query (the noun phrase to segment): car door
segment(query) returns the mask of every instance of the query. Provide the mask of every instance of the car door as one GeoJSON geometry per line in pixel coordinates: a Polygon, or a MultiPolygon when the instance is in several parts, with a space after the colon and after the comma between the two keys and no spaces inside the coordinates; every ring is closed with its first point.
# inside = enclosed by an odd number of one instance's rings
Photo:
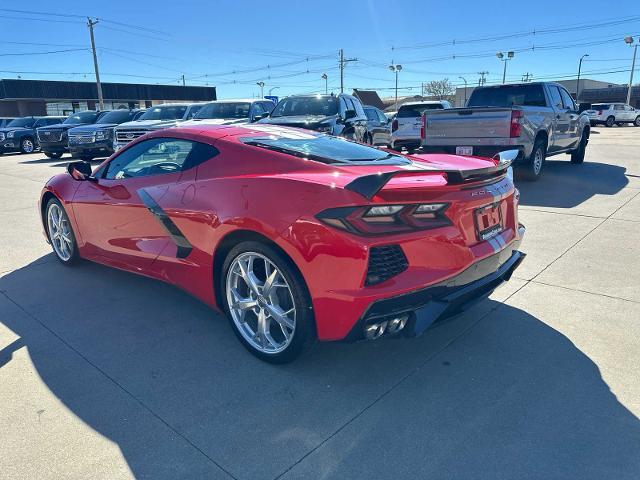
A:
{"type": "Polygon", "coordinates": [[[576,146],[579,141],[582,132],[578,130],[579,126],[579,115],[574,101],[570,94],[563,88],[559,88],[561,96],[563,101],[563,105],[567,119],[567,138],[563,148],[572,148],[576,146]]]}
{"type": "Polygon", "coordinates": [[[195,170],[190,159],[197,145],[204,145],[186,139],[162,137],[146,140],[121,151],[95,173],[95,181],[85,181],[81,183],[73,199],[73,208],[77,221],[82,244],[86,255],[116,266],[152,274],[151,264],[160,254],[178,257],[185,255],[185,244],[171,227],[171,221],[160,205],[167,196],[181,198],[182,206],[195,196],[195,170]]]}
{"type": "Polygon", "coordinates": [[[380,144],[385,145],[389,145],[391,142],[391,130],[390,126],[391,122],[381,110],[375,109],[375,111],[378,116],[381,128],[379,129],[381,130],[379,136],[380,140],[380,144]]]}
{"type": "Polygon", "coordinates": [[[635,119],[635,110],[629,105],[624,105],[624,115],[625,121],[629,122],[633,122],[635,119]]]}
{"type": "Polygon", "coordinates": [[[569,117],[564,106],[561,94],[559,88],[555,85],[548,85],[551,105],[553,109],[551,125],[552,123],[552,130],[549,141],[548,151],[551,152],[565,149],[568,142],[569,117]]]}

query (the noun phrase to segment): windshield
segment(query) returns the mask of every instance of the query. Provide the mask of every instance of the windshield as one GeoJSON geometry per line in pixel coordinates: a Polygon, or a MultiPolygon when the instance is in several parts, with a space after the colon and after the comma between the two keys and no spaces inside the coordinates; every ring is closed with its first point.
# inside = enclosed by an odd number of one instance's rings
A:
{"type": "Polygon", "coordinates": [[[182,119],[187,109],[186,104],[181,106],[159,106],[150,108],[137,120],[169,120],[182,119]]]}
{"type": "Polygon", "coordinates": [[[19,118],[13,120],[7,124],[7,127],[31,127],[35,123],[35,119],[31,118],[19,118]]]}
{"type": "Polygon", "coordinates": [[[537,85],[518,85],[480,88],[473,91],[466,107],[501,107],[522,106],[546,106],[546,101],[542,85],[537,85]]]}
{"type": "Polygon", "coordinates": [[[95,122],[95,120],[100,113],[95,111],[85,111],[70,115],[62,124],[91,124],[95,122]]]}
{"type": "Polygon", "coordinates": [[[318,96],[316,97],[288,97],[279,102],[272,112],[270,117],[291,116],[305,116],[310,115],[329,116],[338,114],[339,102],[338,98],[331,96],[326,97],[318,96]]]}
{"type": "Polygon", "coordinates": [[[131,111],[122,109],[124,110],[115,110],[108,113],[99,119],[98,124],[118,124],[123,123],[129,120],[133,117],[133,113],[131,111]]]}
{"type": "Polygon", "coordinates": [[[427,104],[405,105],[400,107],[397,113],[397,118],[406,118],[421,117],[425,110],[444,109],[443,104],[437,103],[430,103],[432,104],[427,104]]]}
{"type": "Polygon", "coordinates": [[[349,141],[343,138],[325,135],[304,135],[302,139],[298,134],[294,137],[251,137],[241,139],[245,144],[270,149],[300,157],[307,158],[330,164],[339,163],[378,162],[386,164],[410,164],[408,160],[401,156],[393,154],[365,145],[349,141]]]}
{"type": "Polygon", "coordinates": [[[203,106],[194,118],[199,119],[244,119],[249,117],[250,103],[246,102],[233,103],[231,102],[212,103],[203,106]]]}

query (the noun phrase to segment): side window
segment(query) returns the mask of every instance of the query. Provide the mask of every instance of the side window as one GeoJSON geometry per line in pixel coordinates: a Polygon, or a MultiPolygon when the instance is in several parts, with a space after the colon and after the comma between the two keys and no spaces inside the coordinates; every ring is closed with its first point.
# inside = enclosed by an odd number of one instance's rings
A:
{"type": "Polygon", "coordinates": [[[365,113],[368,120],[369,121],[374,122],[378,122],[379,120],[375,110],[371,109],[365,109],[365,113]]]}
{"type": "Polygon", "coordinates": [[[186,118],[188,120],[192,119],[198,112],[202,107],[201,105],[195,105],[190,108],[186,118]]]}
{"type": "Polygon", "coordinates": [[[266,113],[261,103],[256,102],[256,103],[253,104],[253,109],[252,118],[258,115],[262,115],[265,113],[266,113]]]}
{"type": "Polygon", "coordinates": [[[576,110],[575,104],[572,98],[569,93],[565,90],[563,89],[559,89],[560,91],[563,102],[564,108],[568,109],[573,111],[576,110]]]}
{"type": "Polygon", "coordinates": [[[381,123],[387,123],[388,121],[388,119],[381,110],[376,110],[378,116],[381,123]]]}
{"type": "Polygon", "coordinates": [[[359,117],[365,117],[365,115],[364,108],[358,98],[352,97],[352,101],[355,109],[359,117]]]}
{"type": "Polygon", "coordinates": [[[557,86],[553,85],[548,86],[551,99],[551,104],[552,106],[560,109],[563,108],[563,105],[561,96],[557,86]]]}
{"type": "Polygon", "coordinates": [[[193,167],[215,156],[219,152],[215,148],[209,145],[182,139],[164,138],[155,138],[139,143],[124,151],[113,159],[107,166],[103,175],[104,179],[121,179],[154,175],[179,172],[193,167]]]}
{"type": "Polygon", "coordinates": [[[614,110],[618,111],[623,110],[623,106],[618,104],[614,106],[614,110]]]}

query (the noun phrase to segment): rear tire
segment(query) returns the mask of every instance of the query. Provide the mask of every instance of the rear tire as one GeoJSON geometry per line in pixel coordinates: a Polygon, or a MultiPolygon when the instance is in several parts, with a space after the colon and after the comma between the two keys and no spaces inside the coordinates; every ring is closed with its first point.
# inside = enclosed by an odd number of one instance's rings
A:
{"type": "Polygon", "coordinates": [[[576,164],[583,164],[584,160],[588,138],[586,128],[582,134],[580,142],[578,146],[571,154],[571,163],[576,164]]]}
{"type": "Polygon", "coordinates": [[[308,349],[315,339],[315,325],[311,300],[303,278],[289,259],[270,245],[255,241],[245,241],[235,246],[226,257],[222,269],[222,281],[221,302],[235,334],[246,349],[255,356],[268,363],[281,364],[291,362],[308,349]],[[273,285],[278,285],[266,294],[267,278],[274,273],[273,285]],[[261,320],[267,323],[262,333],[260,329],[261,320]],[[255,290],[248,284],[246,277],[254,284],[255,290]],[[236,305],[244,304],[232,309],[234,298],[236,305]],[[276,316],[280,316],[281,320],[277,321],[276,316]]]}
{"type": "Polygon", "coordinates": [[[612,116],[611,116],[607,118],[605,122],[606,127],[613,127],[613,126],[615,122],[615,118],[612,116]]]}
{"type": "Polygon", "coordinates": [[[527,162],[519,166],[516,172],[519,178],[525,181],[538,181],[541,176],[546,158],[546,141],[542,138],[536,138],[533,149],[527,162]]]}
{"type": "Polygon", "coordinates": [[[44,152],[45,155],[49,158],[53,159],[57,159],[61,158],[62,154],[63,153],[55,152],[44,152]]]}

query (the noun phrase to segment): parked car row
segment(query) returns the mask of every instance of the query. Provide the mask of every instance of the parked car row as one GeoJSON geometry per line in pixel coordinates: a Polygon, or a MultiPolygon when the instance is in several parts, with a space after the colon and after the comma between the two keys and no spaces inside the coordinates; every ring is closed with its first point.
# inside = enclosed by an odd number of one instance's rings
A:
{"type": "Polygon", "coordinates": [[[10,121],[2,128],[0,128],[0,154],[7,152],[19,152],[27,154],[35,151],[38,147],[38,141],[36,132],[38,128],[56,124],[64,121],[65,117],[50,116],[46,117],[29,116],[27,117],[17,118],[10,121]]]}

